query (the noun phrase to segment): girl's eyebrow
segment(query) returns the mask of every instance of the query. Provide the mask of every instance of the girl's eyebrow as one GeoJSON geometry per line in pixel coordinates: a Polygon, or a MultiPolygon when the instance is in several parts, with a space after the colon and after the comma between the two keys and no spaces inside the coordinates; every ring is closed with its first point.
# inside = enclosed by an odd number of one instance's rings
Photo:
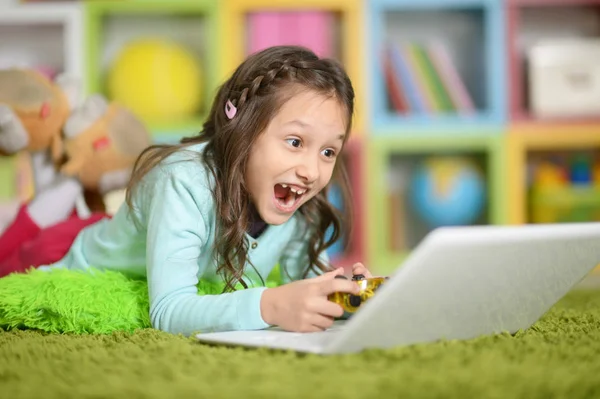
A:
{"type": "MultiPolygon", "coordinates": [[[[285,123],[284,125],[297,125],[305,129],[311,127],[311,125],[310,124],[298,119],[296,119],[285,123]]],[[[340,140],[343,141],[345,137],[345,134],[341,134],[336,137],[336,140],[340,140]]]]}
{"type": "Polygon", "coordinates": [[[296,119],[285,123],[285,125],[297,125],[303,128],[307,128],[311,125],[303,121],[296,119]]]}

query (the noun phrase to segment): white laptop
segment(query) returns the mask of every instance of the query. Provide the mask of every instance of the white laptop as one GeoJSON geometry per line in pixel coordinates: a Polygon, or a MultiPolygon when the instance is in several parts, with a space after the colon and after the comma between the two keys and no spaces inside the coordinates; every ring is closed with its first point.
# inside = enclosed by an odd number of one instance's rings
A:
{"type": "Polygon", "coordinates": [[[514,226],[488,226],[444,227],[432,231],[410,255],[404,263],[348,321],[338,321],[327,331],[311,333],[293,333],[274,328],[255,331],[235,331],[199,334],[196,339],[205,343],[259,347],[323,354],[332,354],[358,352],[368,348],[384,348],[443,340],[466,339],[503,332],[514,333],[528,328],[600,263],[600,223],[575,223],[514,226]]]}

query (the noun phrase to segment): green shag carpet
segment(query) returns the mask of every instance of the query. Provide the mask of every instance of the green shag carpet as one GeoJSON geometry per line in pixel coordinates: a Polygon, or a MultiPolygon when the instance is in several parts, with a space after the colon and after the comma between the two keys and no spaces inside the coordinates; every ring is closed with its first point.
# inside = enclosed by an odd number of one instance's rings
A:
{"type": "Polygon", "coordinates": [[[442,342],[385,350],[371,350],[360,354],[326,357],[273,351],[205,346],[190,339],[149,329],[103,334],[63,334],[14,329],[0,333],[0,398],[218,398],[222,397],[243,398],[373,398],[377,397],[418,398],[600,398],[600,290],[572,291],[530,329],[515,336],[502,335],[459,342],[442,342]]]}

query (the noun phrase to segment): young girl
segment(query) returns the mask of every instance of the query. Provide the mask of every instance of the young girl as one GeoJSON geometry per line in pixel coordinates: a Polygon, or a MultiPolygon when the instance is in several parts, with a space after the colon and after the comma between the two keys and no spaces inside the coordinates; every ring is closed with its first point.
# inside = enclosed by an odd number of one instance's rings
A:
{"type": "MultiPolygon", "coordinates": [[[[292,331],[319,331],[327,328],[344,313],[340,306],[327,300],[327,295],[336,291],[358,293],[357,285],[349,280],[334,278],[344,271],[329,269],[325,249],[340,237],[342,218],[328,202],[326,189],[335,171],[344,191],[348,191],[343,163],[338,161],[350,133],[354,102],[354,92],[349,78],[337,62],[319,58],[308,49],[292,46],[278,46],[256,53],[243,62],[218,91],[209,116],[200,135],[182,140],[178,146],[151,146],[138,158],[128,189],[127,200],[113,218],[100,221],[82,230],[65,257],[49,268],[81,269],[90,267],[115,270],[146,276],[149,285],[150,316],[153,327],[173,333],[184,333],[265,328],[274,325],[292,331]],[[225,282],[224,292],[217,295],[198,295],[196,284],[200,280],[225,282]],[[282,267],[285,284],[274,288],[266,288],[264,282],[277,263],[282,267]],[[334,233],[327,241],[325,232],[331,225],[334,233]]],[[[370,274],[361,263],[353,266],[354,274],[370,274]]]]}

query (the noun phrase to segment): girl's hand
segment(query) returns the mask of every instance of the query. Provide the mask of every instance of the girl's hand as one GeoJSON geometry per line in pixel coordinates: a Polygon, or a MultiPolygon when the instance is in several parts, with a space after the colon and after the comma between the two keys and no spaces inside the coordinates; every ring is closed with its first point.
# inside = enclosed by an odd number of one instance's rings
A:
{"type": "Polygon", "coordinates": [[[343,316],[343,310],[341,306],[328,300],[328,295],[337,292],[359,294],[359,286],[354,282],[347,279],[335,278],[336,276],[343,275],[343,267],[314,278],[297,281],[278,287],[265,290],[261,298],[261,314],[264,321],[269,324],[278,326],[287,331],[304,332],[311,332],[322,331],[332,326],[335,318],[343,316]]]}
{"type": "Polygon", "coordinates": [[[361,263],[355,263],[352,268],[352,275],[359,275],[361,274],[365,276],[365,278],[369,278],[373,277],[369,270],[361,263]]]}

